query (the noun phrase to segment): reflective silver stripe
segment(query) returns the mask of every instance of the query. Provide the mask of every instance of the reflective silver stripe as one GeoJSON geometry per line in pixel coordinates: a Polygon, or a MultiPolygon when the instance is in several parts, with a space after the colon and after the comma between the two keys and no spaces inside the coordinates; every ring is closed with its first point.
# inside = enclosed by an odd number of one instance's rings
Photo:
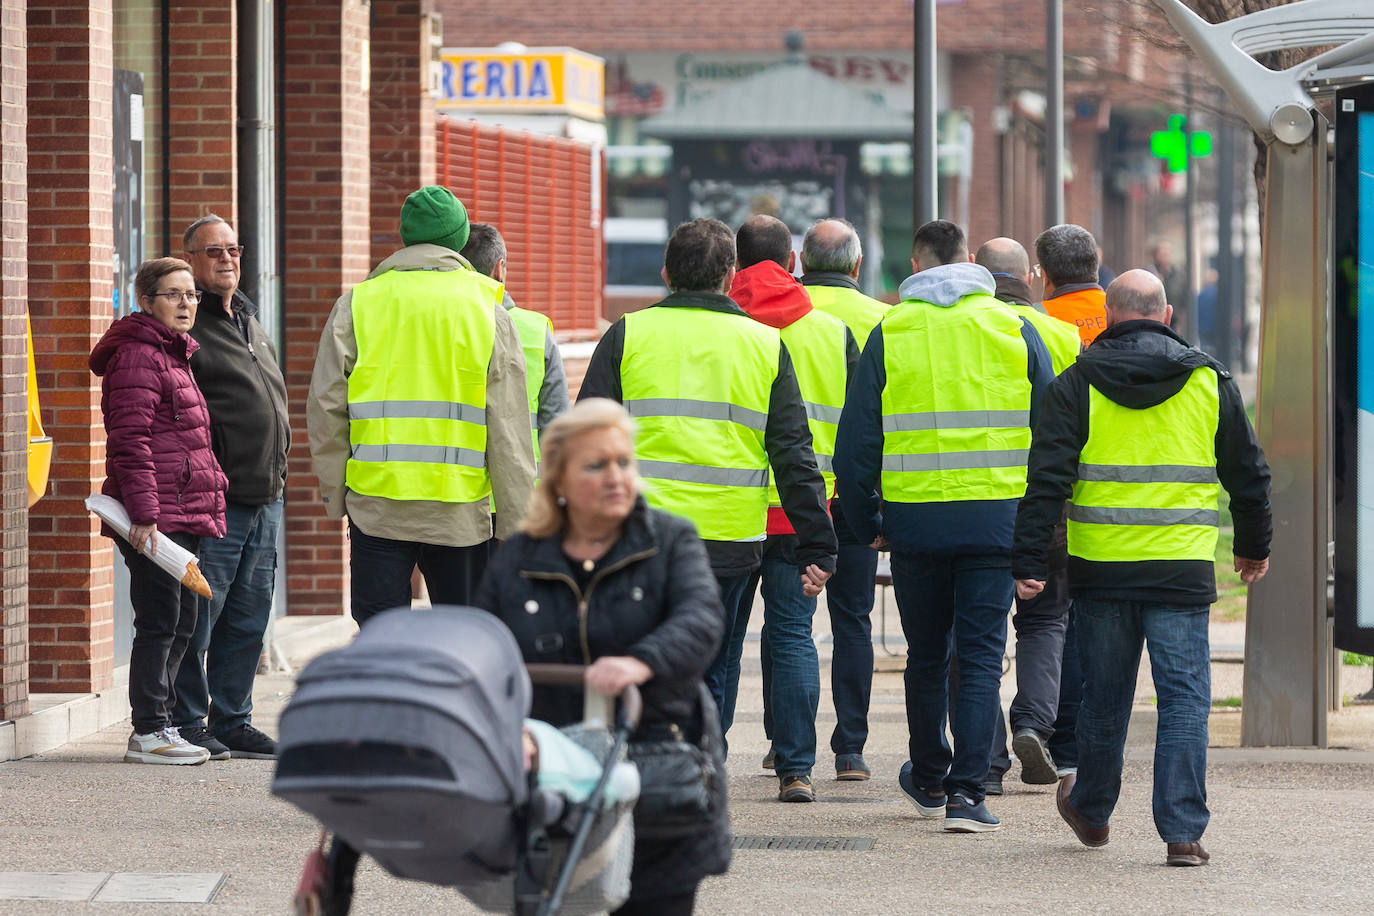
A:
{"type": "Polygon", "coordinates": [[[538,412],[531,412],[530,417],[531,430],[538,430],[538,412]]]}
{"type": "Polygon", "coordinates": [[[833,456],[821,453],[816,453],[815,456],[818,468],[823,472],[834,473],[833,462],[833,456]]]}
{"type": "Polygon", "coordinates": [[[762,432],[766,430],[767,413],[753,410],[729,403],[675,398],[647,398],[624,401],[624,405],[632,417],[674,416],[727,421],[762,432]]]}
{"type": "Polygon", "coordinates": [[[416,400],[387,400],[350,403],[348,409],[350,420],[399,419],[447,419],[485,425],[485,410],[474,406],[456,402],[416,400]]]}
{"type": "Polygon", "coordinates": [[[842,408],[810,402],[804,402],[808,418],[817,421],[837,425],[840,419],[842,408]]]}
{"type": "Polygon", "coordinates": [[[966,411],[930,411],[885,415],[882,420],[884,433],[946,429],[1029,427],[1029,410],[971,410],[966,411]]]}
{"type": "Polygon", "coordinates": [[[637,464],[641,477],[704,484],[726,487],[768,487],[768,469],[755,470],[724,468],[668,462],[639,460],[637,464]]]}
{"type": "Polygon", "coordinates": [[[1141,483],[1166,483],[1215,484],[1219,483],[1215,467],[1176,465],[1112,465],[1079,463],[1078,480],[1086,481],[1141,483]]]}
{"type": "Polygon", "coordinates": [[[352,446],[352,459],[361,462],[415,462],[435,464],[451,464],[477,468],[486,467],[485,454],[472,449],[435,445],[410,445],[400,444],[370,445],[361,444],[352,446]]]}
{"type": "Polygon", "coordinates": [[[1073,522],[1110,525],[1146,525],[1153,526],[1194,525],[1215,527],[1219,525],[1219,510],[1185,508],[1181,509],[1147,508],[1094,507],[1070,505],[1068,517],[1073,522]]]}
{"type": "Polygon", "coordinates": [[[889,472],[917,472],[982,468],[1019,467],[1026,465],[1028,449],[1005,450],[912,454],[883,455],[882,470],[889,472]]]}

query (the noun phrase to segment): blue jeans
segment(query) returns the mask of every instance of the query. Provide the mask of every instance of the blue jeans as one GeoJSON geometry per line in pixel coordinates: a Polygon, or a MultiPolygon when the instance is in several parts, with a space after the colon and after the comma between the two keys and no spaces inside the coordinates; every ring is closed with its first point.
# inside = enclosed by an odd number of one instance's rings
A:
{"type": "Polygon", "coordinates": [[[224,734],[251,721],[252,691],[265,633],[271,615],[277,562],[277,537],[281,522],[283,503],[281,499],[266,505],[253,507],[229,502],[226,507],[226,535],[222,539],[202,538],[200,545],[199,564],[214,597],[199,598],[196,628],[176,676],[176,701],[171,720],[179,727],[208,725],[213,734],[224,734]]]}
{"type": "Polygon", "coordinates": [[[1077,629],[1074,613],[1071,609],[1064,641],[1057,713],[1053,726],[1053,733],[1048,742],[1050,753],[1058,769],[1077,768],[1078,762],[1076,727],[1083,694],[1083,680],[1078,648],[1077,629]]]}
{"type": "Polygon", "coordinates": [[[719,712],[723,736],[732,723],[737,698],[743,645],[753,601],[753,591],[748,589],[752,576],[746,573],[732,576],[716,576],[725,615],[724,637],[715,658],[706,671],[705,680],[719,712]]]}
{"type": "Polygon", "coordinates": [[[466,547],[435,545],[370,536],[350,520],[349,529],[351,582],[350,587],[351,612],[360,627],[378,613],[397,608],[410,608],[412,599],[411,576],[417,565],[424,577],[432,606],[449,605],[470,606],[496,543],[493,539],[466,547]]]}
{"type": "Polygon", "coordinates": [[[840,539],[835,573],[825,585],[833,642],[831,688],[837,722],[830,739],[831,750],[836,754],[859,754],[863,752],[868,734],[868,719],[874,664],[874,654],[871,631],[871,614],[874,602],[878,552],[867,545],[847,542],[837,522],[836,529],[840,539]]]}
{"type": "Polygon", "coordinates": [[[1006,646],[1006,620],[1015,590],[1007,555],[935,555],[893,551],[892,558],[893,587],[908,648],[905,685],[912,776],[917,787],[961,794],[976,804],[984,798],[982,785],[988,773],[999,704],[1001,661],[1006,646]],[[951,652],[957,653],[960,682],[952,725],[954,744],[952,751],[945,734],[948,713],[951,652]]]}
{"type": "Polygon", "coordinates": [[[775,772],[780,776],[810,774],[815,762],[816,733],[815,724],[820,691],[818,655],[812,633],[812,622],[817,604],[816,598],[804,595],[796,563],[765,556],[759,573],[765,612],[764,635],[768,646],[762,657],[767,680],[765,702],[770,722],[769,735],[775,755],[775,772]]]}
{"type": "Polygon", "coordinates": [[[1133,702],[1142,645],[1148,647],[1158,704],[1158,726],[1154,759],[1153,811],[1156,828],[1165,843],[1197,841],[1210,821],[1204,786],[1211,696],[1207,606],[1167,606],[1151,602],[1075,599],[1073,612],[1083,677],[1083,699],[1077,724],[1078,774],[1070,802],[1090,826],[1107,826],[1120,792],[1124,745],[1133,702]]]}

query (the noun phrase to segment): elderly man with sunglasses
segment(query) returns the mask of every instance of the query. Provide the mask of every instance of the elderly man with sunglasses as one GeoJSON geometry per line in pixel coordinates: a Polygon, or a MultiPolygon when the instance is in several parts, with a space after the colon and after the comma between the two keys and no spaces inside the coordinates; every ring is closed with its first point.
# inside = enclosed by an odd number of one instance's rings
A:
{"type": "Polygon", "coordinates": [[[200,565],[214,597],[200,600],[196,631],[176,677],[173,722],[186,740],[206,748],[215,760],[229,757],[274,758],[277,742],[251,725],[252,691],[265,631],[271,615],[290,433],[283,376],[270,337],[256,319],[256,306],[238,289],[243,250],[231,225],[214,214],[199,218],[186,229],[183,245],[202,299],[191,334],[200,344],[191,369],[209,407],[213,450],[229,481],[225,538],[201,540],[200,565]]]}

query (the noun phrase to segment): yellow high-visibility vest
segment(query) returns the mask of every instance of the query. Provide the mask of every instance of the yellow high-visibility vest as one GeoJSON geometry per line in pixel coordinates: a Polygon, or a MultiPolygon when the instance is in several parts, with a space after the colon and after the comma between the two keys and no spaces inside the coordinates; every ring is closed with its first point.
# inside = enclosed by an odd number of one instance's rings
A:
{"type": "Polygon", "coordinates": [[[985,294],[972,294],[948,308],[910,300],[897,305],[881,323],[886,380],[882,394],[883,450],[881,483],[884,500],[910,503],[1018,499],[1025,493],[1027,456],[1031,437],[1029,426],[1031,384],[1028,378],[1029,357],[1019,317],[999,301],[985,294]]]}
{"type": "Polygon", "coordinates": [[[1195,560],[1213,561],[1218,541],[1220,485],[1216,470],[1215,439],[1219,422],[1219,380],[1213,368],[1199,367],[1179,392],[1155,407],[1141,409],[1125,408],[1089,386],[1089,433],[1079,459],[1078,475],[1068,513],[1068,552],[1073,556],[1092,561],[1195,560]]]}
{"type": "Polygon", "coordinates": [[[765,538],[769,468],[764,442],[772,386],[777,377],[781,343],[779,332],[746,316],[692,307],[658,306],[626,314],[621,376],[624,405],[637,422],[636,459],[649,504],[692,520],[703,540],[751,541],[765,538]]]}
{"type": "Polygon", "coordinates": [[[542,313],[517,307],[507,309],[514,322],[520,341],[526,365],[526,379],[534,453],[536,466],[540,458],[538,419],[539,405],[538,399],[545,373],[545,350],[546,336],[551,327],[550,319],[542,313]]]}
{"type": "Polygon", "coordinates": [[[486,462],[487,373],[495,342],[494,302],[500,302],[500,284],[473,271],[392,270],[359,284],[352,292],[352,313],[358,356],[348,380],[351,455],[346,468],[346,486],[356,493],[399,500],[428,500],[459,503],[475,502],[491,494],[491,481],[486,462]]]}
{"type": "Polygon", "coordinates": [[[887,304],[867,296],[856,290],[845,287],[819,286],[806,286],[806,290],[815,308],[839,318],[848,326],[861,352],[873,330],[893,308],[887,304]]]}
{"type": "MultiPolygon", "coordinates": [[[[787,348],[795,371],[807,415],[817,464],[825,483],[827,501],[835,496],[833,461],[839,418],[844,405],[847,383],[846,337],[849,332],[843,320],[814,309],[779,332],[787,348]]],[[[780,507],[781,501],[770,471],[769,506],[780,507]]]]}

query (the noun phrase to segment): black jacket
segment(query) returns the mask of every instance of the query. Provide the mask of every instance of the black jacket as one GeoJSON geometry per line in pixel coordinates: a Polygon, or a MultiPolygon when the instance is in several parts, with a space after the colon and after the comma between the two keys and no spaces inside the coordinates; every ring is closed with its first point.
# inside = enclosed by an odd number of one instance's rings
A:
{"type": "MultiPolygon", "coordinates": [[[[1049,387],[1042,404],[1030,454],[1028,487],[1017,514],[1012,561],[1015,578],[1045,579],[1048,570],[1046,560],[1051,534],[1076,481],[1079,456],[1087,440],[1090,386],[1123,407],[1141,409],[1154,406],[1179,393],[1195,368],[1211,366],[1219,375],[1219,419],[1215,442],[1218,478],[1229,496],[1235,534],[1234,553],[1255,560],[1268,558],[1272,526],[1269,502],[1270,470],[1245,412],[1243,401],[1229,372],[1213,358],[1193,348],[1163,324],[1147,320],[1131,320],[1108,327],[1049,387]]],[[[1112,562],[1092,561],[1069,557],[1070,593],[1085,598],[1152,601],[1191,607],[1216,601],[1214,562],[1199,560],[1112,562]]]]}
{"type": "MultiPolygon", "coordinates": [[[[798,536],[797,561],[801,568],[813,563],[828,572],[834,572],[837,549],[836,537],[826,506],[824,483],[816,464],[806,412],[791,359],[785,346],[780,346],[778,374],[772,385],[764,442],[784,511],[798,536]]],[[[624,402],[621,374],[625,335],[624,318],[614,323],[601,338],[586,370],[578,398],[602,397],[624,402]]],[[[712,570],[720,576],[743,575],[753,571],[761,562],[763,542],[704,541],[712,570]]],[[[754,321],[726,295],[695,292],[674,292],[653,307],[691,307],[736,314],[745,320],[754,321]]]]}
{"type": "Polygon", "coordinates": [[[248,506],[266,505],[280,498],[284,492],[290,436],[284,379],[271,340],[255,318],[256,306],[236,290],[231,304],[247,331],[247,338],[224,308],[221,296],[205,290],[190,335],[201,345],[190,365],[209,408],[213,450],[229,481],[227,501],[248,506]]]}
{"type": "MultiPolygon", "coordinates": [[[[694,720],[701,681],[723,635],[724,613],[702,544],[689,521],[646,507],[641,496],[625,524],[622,536],[602,559],[585,589],[577,589],[577,574],[562,548],[562,537],[535,538],[522,533],[507,540],[490,563],[473,603],[495,614],[512,629],[526,662],[586,664],[604,655],[631,655],[654,670],[654,677],[640,688],[644,702],[640,735],[670,723],[685,727],[694,720]]],[[[687,891],[706,875],[723,873],[730,862],[728,810],[722,798],[717,819],[698,833],[673,841],[637,842],[631,896],[658,896],[687,891]]],[[[532,715],[560,726],[581,720],[581,694],[567,688],[535,688],[532,715]]]]}

